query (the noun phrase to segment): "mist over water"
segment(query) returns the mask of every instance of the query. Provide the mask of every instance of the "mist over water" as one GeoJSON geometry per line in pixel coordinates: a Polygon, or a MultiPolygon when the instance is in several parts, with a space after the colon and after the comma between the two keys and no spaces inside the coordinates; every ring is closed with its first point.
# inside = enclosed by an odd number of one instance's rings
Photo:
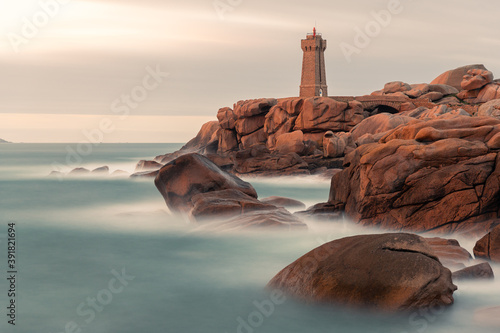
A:
{"type": "MultiPolygon", "coordinates": [[[[18,315],[15,329],[8,325],[5,314],[7,280],[0,278],[0,332],[43,333],[65,332],[68,323],[75,324],[84,332],[94,333],[219,332],[314,332],[395,332],[498,332],[496,328],[480,327],[474,320],[474,310],[500,305],[500,281],[460,283],[455,295],[456,305],[445,311],[392,315],[369,313],[329,306],[308,306],[289,299],[274,304],[264,286],[276,273],[302,255],[327,241],[357,234],[383,231],[360,227],[347,220],[325,222],[309,220],[309,231],[236,233],[218,234],[193,232],[194,226],[184,219],[170,213],[152,180],[104,177],[94,178],[65,178],[61,181],[47,176],[52,170],[52,162],[63,163],[66,156],[66,144],[27,145],[0,145],[0,268],[3,274],[6,259],[5,242],[8,220],[17,222],[18,258],[18,315]],[[115,276],[122,276],[126,276],[122,284],[115,276]],[[98,302],[95,308],[90,305],[92,300],[98,302]]],[[[116,144],[100,146],[80,164],[71,167],[97,167],[105,165],[131,171],[139,159],[146,159],[175,150],[179,145],[116,144]]],[[[254,185],[261,198],[274,195],[291,197],[310,205],[328,200],[329,179],[299,178],[246,179],[254,185]]],[[[459,239],[468,250],[472,251],[473,241],[459,239]]],[[[500,277],[500,267],[495,266],[496,275],[500,277]]]]}

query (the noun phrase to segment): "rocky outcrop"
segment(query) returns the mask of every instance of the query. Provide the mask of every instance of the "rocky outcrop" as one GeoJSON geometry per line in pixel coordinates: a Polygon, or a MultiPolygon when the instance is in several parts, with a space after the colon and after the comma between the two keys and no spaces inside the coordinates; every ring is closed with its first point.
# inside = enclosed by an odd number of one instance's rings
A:
{"type": "Polygon", "coordinates": [[[442,74],[432,81],[431,84],[443,84],[451,86],[459,90],[462,90],[462,82],[464,77],[468,72],[470,70],[487,70],[483,65],[478,64],[474,65],[469,65],[457,68],[453,70],[450,70],[442,74]]]}
{"type": "Polygon", "coordinates": [[[270,197],[264,198],[260,200],[261,202],[273,205],[279,207],[281,207],[289,209],[301,209],[306,208],[306,206],[303,202],[289,198],[282,197],[276,196],[272,196],[270,197]]]}
{"type": "Polygon", "coordinates": [[[486,235],[477,242],[474,248],[474,255],[478,258],[489,260],[500,263],[500,226],[498,226],[492,230],[486,235]]]}
{"type": "Polygon", "coordinates": [[[460,246],[459,242],[454,239],[432,238],[425,238],[425,240],[429,245],[432,249],[434,253],[439,259],[442,264],[446,267],[453,271],[455,270],[464,268],[469,265],[470,261],[472,260],[472,256],[467,250],[460,246]]]}
{"type": "Polygon", "coordinates": [[[136,172],[152,171],[159,170],[162,166],[163,168],[163,164],[153,161],[141,160],[136,164],[135,171],[136,172]]]}
{"type": "Polygon", "coordinates": [[[192,153],[184,155],[165,165],[160,171],[155,180],[155,184],[165,200],[168,207],[175,212],[188,212],[192,209],[194,205],[191,199],[198,194],[215,191],[235,189],[253,198],[257,198],[257,194],[254,188],[248,183],[243,181],[235,176],[223,171],[207,158],[201,155],[192,153]]]}
{"type": "Polygon", "coordinates": [[[451,232],[472,232],[483,233],[498,224],[498,214],[497,199],[500,194],[500,166],[498,152],[500,145],[500,121],[492,118],[481,118],[459,116],[444,120],[415,121],[389,132],[378,142],[361,146],[345,158],[344,163],[345,169],[332,178],[329,203],[340,202],[344,204],[346,214],[354,220],[367,225],[374,225],[397,230],[451,232]]]}
{"type": "Polygon", "coordinates": [[[356,236],[333,241],[325,244],[306,254],[282,270],[269,282],[268,287],[282,290],[288,295],[309,302],[324,302],[350,306],[367,307],[390,311],[410,310],[434,306],[445,306],[453,304],[453,293],[456,289],[451,280],[451,272],[440,263],[425,240],[416,235],[406,234],[386,234],[356,236]]]}
{"type": "Polygon", "coordinates": [[[198,154],[186,154],[165,165],[160,171],[154,182],[171,211],[185,214],[198,223],[202,223],[212,230],[238,230],[259,227],[278,227],[287,229],[298,228],[307,228],[304,223],[287,211],[272,204],[257,200],[257,194],[250,184],[222,170],[206,157],[198,154]]]}

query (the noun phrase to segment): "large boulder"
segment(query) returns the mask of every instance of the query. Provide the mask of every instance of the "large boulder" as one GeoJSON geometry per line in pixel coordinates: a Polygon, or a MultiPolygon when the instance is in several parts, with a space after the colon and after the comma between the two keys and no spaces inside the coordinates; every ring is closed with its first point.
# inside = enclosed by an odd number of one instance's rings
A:
{"type": "Polygon", "coordinates": [[[197,194],[215,191],[235,189],[253,198],[257,198],[257,194],[252,185],[222,170],[207,158],[201,155],[190,153],[182,156],[165,165],[159,172],[155,180],[155,184],[171,211],[188,213],[193,207],[192,198],[197,194]]]}
{"type": "Polygon", "coordinates": [[[277,138],[275,148],[276,151],[283,154],[294,153],[299,154],[299,155],[303,153],[305,148],[304,141],[304,136],[302,131],[293,131],[295,132],[287,133],[283,134],[277,138]]]}
{"type": "Polygon", "coordinates": [[[353,141],[356,141],[363,136],[367,134],[376,134],[386,132],[392,130],[401,125],[407,124],[414,119],[410,117],[397,114],[381,113],[365,119],[360,123],[354,127],[351,131],[353,141]]]}
{"type": "Polygon", "coordinates": [[[480,258],[494,261],[500,263],[500,226],[499,225],[477,242],[474,248],[474,254],[476,258],[480,258]]]}
{"type": "Polygon", "coordinates": [[[461,84],[461,88],[465,90],[473,90],[481,88],[490,83],[493,82],[493,73],[487,70],[475,69],[470,69],[467,73],[463,78],[461,84]]]}
{"type": "Polygon", "coordinates": [[[500,195],[500,158],[497,153],[500,146],[500,121],[494,118],[458,117],[442,120],[415,121],[387,133],[378,142],[361,146],[347,156],[344,161],[345,170],[332,177],[329,203],[341,202],[345,205],[345,213],[354,220],[367,225],[375,225],[396,230],[448,232],[475,232],[483,234],[499,223],[495,220],[498,216],[497,199],[500,195]]]}
{"type": "Polygon", "coordinates": [[[469,70],[479,69],[480,70],[487,70],[484,65],[478,64],[470,65],[457,68],[453,70],[450,70],[442,74],[432,81],[431,84],[443,84],[451,86],[459,90],[462,90],[461,84],[464,76],[466,75],[469,70]]]}
{"type": "Polygon", "coordinates": [[[442,265],[424,239],[416,235],[408,234],[381,234],[356,236],[333,241],[325,244],[304,255],[278,273],[269,283],[268,287],[282,290],[290,296],[310,302],[322,302],[361,307],[368,307],[391,311],[410,310],[435,306],[447,306],[453,303],[453,293],[457,287],[452,283],[451,271],[442,265]]]}
{"type": "Polygon", "coordinates": [[[481,105],[478,110],[477,115],[477,116],[482,117],[486,116],[500,118],[500,99],[495,99],[481,105]]]}
{"type": "Polygon", "coordinates": [[[255,116],[260,115],[266,115],[270,110],[273,106],[277,104],[277,100],[272,98],[262,98],[262,99],[239,101],[235,106],[233,111],[235,115],[236,119],[241,119],[255,116]]]}
{"type": "Polygon", "coordinates": [[[304,102],[302,110],[295,122],[294,129],[303,131],[304,133],[309,132],[325,132],[330,130],[336,132],[348,132],[365,118],[363,112],[362,103],[355,101],[348,103],[337,101],[331,98],[322,97],[307,98],[304,102]]]}

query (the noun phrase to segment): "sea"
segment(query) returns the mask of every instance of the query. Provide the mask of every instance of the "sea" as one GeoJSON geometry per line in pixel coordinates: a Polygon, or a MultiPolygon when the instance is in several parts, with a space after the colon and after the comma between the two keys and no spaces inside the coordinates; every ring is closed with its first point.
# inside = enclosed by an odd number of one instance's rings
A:
{"type": "MultiPolygon", "coordinates": [[[[308,221],[308,230],[292,231],[273,231],[264,229],[253,232],[226,233],[200,232],[185,218],[171,214],[151,179],[132,179],[125,175],[107,176],[48,176],[54,170],[67,172],[76,167],[95,168],[108,165],[111,171],[122,170],[132,173],[137,161],[178,150],[181,144],[98,144],[77,157],[73,153],[83,150],[75,144],[0,144],[0,332],[37,333],[269,333],[349,333],[498,332],[500,328],[488,327],[488,320],[475,316],[476,310],[500,306],[500,266],[494,266],[498,280],[459,283],[454,306],[447,309],[432,309],[401,314],[390,314],[323,305],[307,305],[265,288],[269,280],[283,268],[307,252],[329,241],[357,234],[380,233],[386,231],[364,228],[344,218],[334,221],[308,221]]],[[[317,177],[249,178],[261,198],[276,195],[300,200],[309,205],[328,200],[329,180],[317,177]]],[[[463,246],[472,251],[475,240],[459,238],[463,246]]],[[[489,318],[498,321],[499,311],[489,318]]]]}

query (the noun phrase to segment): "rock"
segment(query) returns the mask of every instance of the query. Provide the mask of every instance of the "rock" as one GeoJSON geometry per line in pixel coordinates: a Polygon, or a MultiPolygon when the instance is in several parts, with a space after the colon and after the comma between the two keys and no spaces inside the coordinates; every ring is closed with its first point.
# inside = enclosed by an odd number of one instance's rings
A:
{"type": "Polygon", "coordinates": [[[241,139],[240,149],[243,150],[251,148],[252,146],[266,144],[267,140],[267,135],[265,132],[264,128],[261,128],[261,129],[251,134],[241,137],[240,141],[241,139]]]}
{"type": "Polygon", "coordinates": [[[294,127],[297,116],[292,115],[291,116],[287,110],[283,109],[279,106],[282,103],[278,103],[278,105],[274,106],[271,110],[266,116],[266,120],[264,125],[264,129],[268,136],[267,144],[268,148],[274,150],[276,143],[277,137],[287,133],[292,132],[294,127]]]}
{"type": "Polygon", "coordinates": [[[247,230],[257,230],[264,227],[267,229],[286,230],[306,230],[307,226],[299,219],[282,208],[272,210],[254,211],[245,213],[228,220],[209,223],[206,223],[201,227],[197,229],[198,231],[205,230],[227,232],[247,230]]]}
{"type": "Polygon", "coordinates": [[[405,311],[435,306],[447,306],[453,303],[453,292],[457,289],[451,279],[451,272],[441,264],[425,241],[417,235],[405,234],[384,234],[382,235],[365,235],[346,238],[327,243],[309,252],[281,271],[269,283],[267,287],[284,291],[287,295],[310,302],[326,302],[347,306],[368,307],[389,311],[405,311]]]}
{"type": "Polygon", "coordinates": [[[471,69],[465,74],[461,83],[461,88],[465,90],[473,90],[481,88],[490,83],[493,82],[493,73],[487,70],[475,69],[471,69]]]}
{"type": "Polygon", "coordinates": [[[247,174],[271,176],[282,175],[299,175],[310,174],[307,163],[296,153],[281,154],[277,152],[272,153],[263,145],[257,145],[248,149],[239,151],[233,154],[234,168],[235,172],[242,174],[247,174]]]}
{"type": "Polygon", "coordinates": [[[426,99],[432,102],[442,99],[444,96],[442,93],[438,92],[429,92],[424,95],[423,95],[419,98],[426,99]]]}
{"type": "Polygon", "coordinates": [[[482,117],[486,116],[500,118],[500,99],[496,99],[488,102],[479,107],[479,109],[477,113],[477,116],[482,117]]]}
{"type": "Polygon", "coordinates": [[[489,263],[483,263],[476,265],[462,269],[453,273],[452,276],[453,281],[465,280],[476,279],[494,279],[494,273],[492,268],[489,263]]]}
{"type": "Polygon", "coordinates": [[[472,259],[471,254],[465,249],[461,247],[458,241],[453,239],[433,238],[425,238],[426,241],[430,246],[443,265],[451,270],[453,270],[467,266],[472,259]]]}
{"type": "Polygon", "coordinates": [[[238,190],[254,198],[257,198],[257,194],[254,188],[248,183],[222,170],[207,158],[198,154],[186,154],[169,163],[162,168],[155,180],[155,184],[170,209],[175,212],[188,212],[193,208],[193,204],[191,200],[195,195],[208,192],[232,189],[238,190]]]}
{"type": "Polygon", "coordinates": [[[498,226],[493,229],[486,235],[477,242],[474,248],[474,254],[476,258],[479,258],[489,260],[500,263],[500,226],[498,226]]]}
{"type": "Polygon", "coordinates": [[[329,221],[342,220],[343,216],[343,210],[345,209],[345,205],[339,202],[337,203],[332,203],[328,202],[326,203],[320,203],[313,206],[304,211],[296,212],[295,215],[302,217],[314,218],[316,220],[324,220],[329,221]]]}
{"type": "Polygon", "coordinates": [[[416,110],[401,113],[401,115],[418,119],[426,120],[429,119],[438,119],[453,118],[457,116],[463,116],[470,117],[470,114],[465,111],[461,109],[455,110],[451,108],[446,105],[440,105],[430,109],[422,108],[414,109],[416,110]]]}
{"type": "Polygon", "coordinates": [[[196,194],[191,198],[192,208],[189,215],[199,221],[210,219],[218,219],[231,217],[258,210],[266,210],[268,211],[278,209],[274,205],[261,202],[254,197],[248,195],[236,189],[229,189],[196,194]]]}
{"type": "Polygon", "coordinates": [[[158,175],[159,171],[160,170],[155,170],[151,171],[148,171],[136,172],[131,175],[130,174],[130,178],[154,178],[158,175]]]}
{"type": "Polygon", "coordinates": [[[296,120],[294,130],[300,130],[304,132],[325,132],[330,130],[336,132],[348,132],[365,118],[363,112],[362,104],[358,102],[345,103],[337,101],[333,99],[325,97],[314,97],[305,100],[302,111],[296,120]]]}
{"type": "Polygon", "coordinates": [[[107,174],[105,175],[109,174],[109,167],[107,166],[101,166],[103,167],[99,167],[91,171],[91,174],[99,174],[97,175],[107,174]]]}
{"type": "Polygon", "coordinates": [[[181,150],[188,152],[216,152],[218,148],[218,143],[219,139],[218,135],[220,129],[218,121],[212,121],[204,124],[200,130],[196,137],[189,141],[181,150]]]}
{"type": "Polygon", "coordinates": [[[453,96],[450,96],[443,98],[437,101],[436,100],[436,104],[443,105],[459,105],[460,103],[459,99],[453,96]]]}
{"type": "Polygon", "coordinates": [[[476,99],[470,102],[475,103],[485,103],[491,101],[491,100],[500,99],[500,84],[498,83],[491,83],[482,88],[479,93],[476,99]]]}
{"type": "Polygon", "coordinates": [[[276,145],[275,150],[282,154],[295,153],[300,155],[304,153],[305,148],[304,141],[304,136],[302,131],[293,131],[295,132],[283,134],[278,137],[276,141],[276,145]]]}
{"type": "Polygon", "coordinates": [[[452,86],[444,84],[430,84],[429,87],[429,91],[433,92],[437,92],[441,93],[445,96],[451,95],[455,95],[459,93],[459,89],[456,88],[452,86]]]}
{"type": "Polygon", "coordinates": [[[238,119],[235,123],[235,128],[237,133],[241,136],[245,136],[253,133],[263,128],[266,119],[265,116],[259,115],[260,116],[255,116],[246,118],[238,119]]]}
{"type": "Polygon", "coordinates": [[[152,171],[158,170],[164,165],[154,161],[150,161],[142,160],[138,162],[135,168],[136,173],[137,172],[152,171]]]}
{"type": "Polygon", "coordinates": [[[399,114],[382,113],[370,117],[365,119],[359,124],[354,127],[351,131],[351,136],[353,141],[356,142],[358,139],[367,134],[376,134],[386,132],[390,130],[394,129],[399,126],[406,124],[413,120],[413,118],[399,114]]]}
{"type": "Polygon", "coordinates": [[[218,149],[218,153],[222,155],[225,155],[229,153],[238,149],[239,145],[236,132],[232,130],[222,130],[218,133],[220,134],[219,139],[218,149]]]}
{"type": "Polygon", "coordinates": [[[429,92],[430,90],[429,85],[427,84],[416,84],[410,86],[411,88],[410,90],[404,91],[404,94],[409,97],[412,98],[418,98],[423,95],[429,92]]]}
{"type": "Polygon", "coordinates": [[[482,326],[500,328],[500,306],[496,307],[494,307],[479,309],[474,312],[474,320],[476,324],[482,326]]]}
{"type": "Polygon", "coordinates": [[[47,176],[51,177],[55,177],[60,178],[64,176],[65,174],[59,171],[56,171],[54,170],[47,176]]]}
{"type": "Polygon", "coordinates": [[[123,170],[116,170],[110,175],[113,177],[128,177],[129,175],[129,173],[123,170]]]}
{"type": "Polygon", "coordinates": [[[278,101],[276,99],[268,98],[264,98],[260,99],[243,101],[239,101],[235,106],[233,111],[237,119],[247,118],[259,115],[266,115],[274,105],[276,105],[278,101]]]}
{"type": "Polygon", "coordinates": [[[219,110],[217,114],[218,122],[219,120],[219,125],[222,129],[227,130],[233,130],[235,129],[235,125],[237,118],[234,112],[231,108],[226,107],[219,109],[219,110]]]}
{"type": "Polygon", "coordinates": [[[463,78],[469,70],[473,69],[488,70],[482,65],[468,65],[451,70],[444,73],[439,76],[431,82],[431,85],[436,84],[443,84],[451,86],[459,90],[462,90],[461,85],[463,78]]]}
{"type": "Polygon", "coordinates": [[[75,176],[86,175],[90,173],[90,170],[89,170],[85,168],[76,168],[72,170],[71,170],[68,175],[75,176]]]}
{"type": "Polygon", "coordinates": [[[273,205],[278,207],[296,209],[301,209],[306,208],[306,206],[303,202],[296,200],[293,199],[276,196],[270,196],[272,197],[265,198],[260,200],[261,202],[273,205]]]}
{"type": "Polygon", "coordinates": [[[346,150],[348,146],[355,147],[351,137],[350,133],[341,132],[335,133],[330,131],[325,133],[323,141],[323,156],[326,158],[332,158],[341,157],[345,155],[346,150]]]}
{"type": "Polygon", "coordinates": [[[378,142],[361,146],[344,158],[345,169],[332,178],[329,202],[341,202],[345,204],[346,216],[364,225],[374,225],[384,228],[409,231],[462,232],[483,234],[499,223],[493,219],[498,218],[497,199],[500,194],[500,158],[493,148],[500,143],[500,121],[493,118],[484,118],[457,116],[453,118],[412,122],[388,132],[378,142]]]}
{"type": "Polygon", "coordinates": [[[397,82],[392,82],[385,84],[384,91],[383,89],[384,94],[390,94],[400,92],[404,92],[409,91],[413,88],[408,84],[400,81],[395,81],[397,82]]]}

